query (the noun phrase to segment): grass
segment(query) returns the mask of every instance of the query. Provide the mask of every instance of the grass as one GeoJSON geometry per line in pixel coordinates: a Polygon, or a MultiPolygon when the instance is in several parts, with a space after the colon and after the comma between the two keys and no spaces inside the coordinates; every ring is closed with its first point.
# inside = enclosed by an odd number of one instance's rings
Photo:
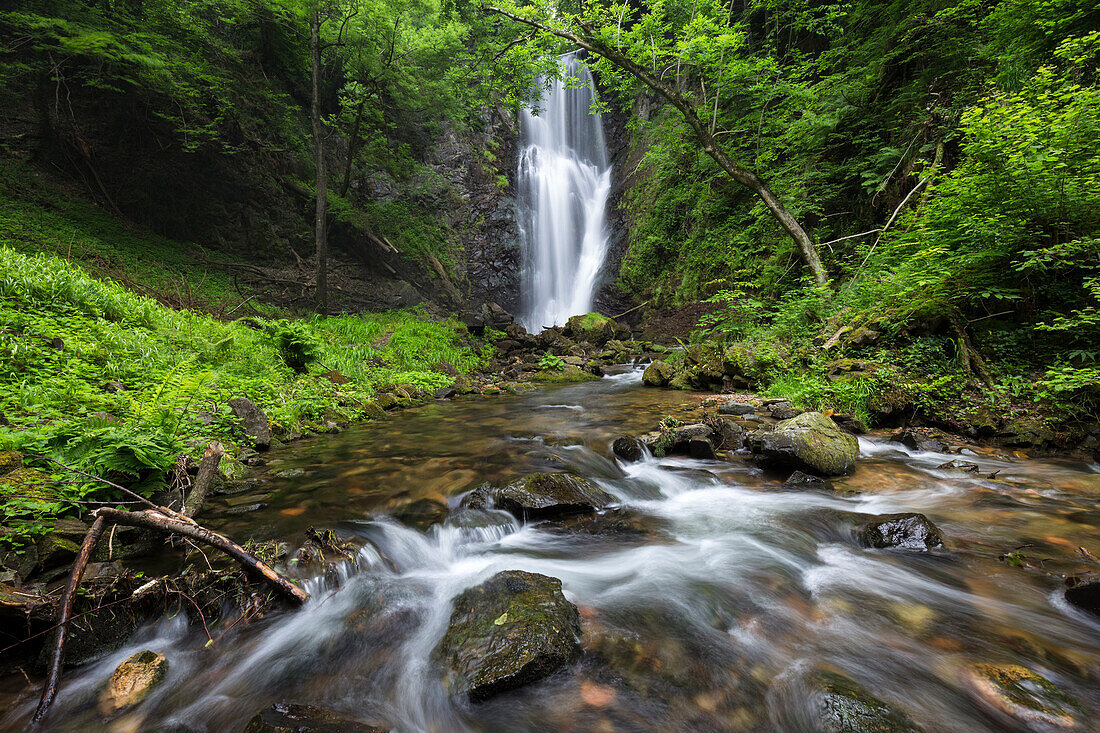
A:
{"type": "MultiPolygon", "coordinates": [[[[330,420],[350,420],[370,415],[374,393],[400,384],[433,389],[451,383],[448,364],[463,374],[479,367],[484,357],[466,341],[464,327],[451,320],[433,321],[417,310],[291,321],[264,319],[224,322],[204,313],[170,308],[114,282],[101,280],[60,256],[48,253],[28,254],[0,244],[0,409],[7,424],[0,428],[0,448],[48,456],[95,474],[140,487],[147,494],[160,487],[180,454],[199,454],[208,441],[217,438],[230,446],[230,457],[249,442],[226,404],[233,397],[246,396],[267,412],[277,436],[322,428],[330,420]],[[305,353],[304,363],[295,363],[294,350],[305,353]]],[[[0,514],[12,545],[44,531],[51,517],[79,512],[80,502],[117,499],[99,485],[79,481],[55,484],[46,492],[8,485],[0,514]]],[[[49,463],[37,462],[38,470],[52,469],[49,463]]]]}

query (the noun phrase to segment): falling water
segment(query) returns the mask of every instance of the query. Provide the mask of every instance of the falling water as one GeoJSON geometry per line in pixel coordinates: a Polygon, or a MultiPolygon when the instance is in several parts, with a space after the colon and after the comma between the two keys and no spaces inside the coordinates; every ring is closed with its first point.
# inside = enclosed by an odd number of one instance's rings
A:
{"type": "Polygon", "coordinates": [[[606,207],[610,186],[610,171],[600,115],[591,111],[595,93],[588,68],[571,53],[561,58],[565,80],[554,80],[540,101],[539,115],[528,107],[522,112],[519,187],[524,214],[521,221],[524,269],[522,274],[523,324],[535,332],[547,326],[563,324],[571,315],[589,312],[607,247],[606,207]],[[581,83],[570,88],[566,80],[572,79],[581,83]]]}

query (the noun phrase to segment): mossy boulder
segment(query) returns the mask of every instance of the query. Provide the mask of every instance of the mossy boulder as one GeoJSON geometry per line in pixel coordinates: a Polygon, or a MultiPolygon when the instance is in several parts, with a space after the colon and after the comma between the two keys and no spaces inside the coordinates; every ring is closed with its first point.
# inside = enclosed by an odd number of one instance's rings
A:
{"type": "Polygon", "coordinates": [[[594,512],[615,502],[616,498],[589,480],[564,473],[534,473],[514,482],[495,493],[495,506],[508,512],[521,519],[538,519],[573,514],[594,512]]]}
{"type": "Polygon", "coordinates": [[[858,451],[858,442],[854,437],[841,431],[830,418],[818,412],[808,412],[778,423],[772,430],[762,429],[754,431],[748,436],[748,445],[761,464],[772,467],[800,470],[822,476],[836,476],[849,474],[854,470],[858,451]]]}
{"type": "Polygon", "coordinates": [[[819,672],[816,676],[814,697],[816,718],[814,729],[823,733],[904,733],[922,730],[907,715],[875,697],[847,677],[831,672],[819,672]]]}
{"type": "Polygon", "coordinates": [[[967,670],[968,681],[972,692],[991,712],[1004,718],[1004,722],[1022,722],[1031,730],[1070,730],[1081,729],[1081,717],[1083,709],[1079,702],[1056,687],[1053,683],[1029,669],[1019,665],[975,664],[967,670]]]}
{"type": "Polygon", "coordinates": [[[944,539],[938,528],[923,514],[915,513],[899,513],[879,516],[860,525],[856,532],[860,542],[865,547],[923,552],[944,547],[944,539]]]}
{"type": "Polygon", "coordinates": [[[663,387],[668,385],[674,374],[673,368],[664,361],[657,360],[650,363],[644,371],[642,379],[645,386],[656,387],[663,387]]]}
{"type": "Polygon", "coordinates": [[[629,337],[629,331],[607,316],[593,312],[575,316],[568,319],[564,332],[576,341],[586,341],[597,346],[601,346],[614,339],[629,337]]]}
{"type": "Polygon", "coordinates": [[[646,449],[644,443],[637,438],[630,436],[620,436],[613,441],[612,450],[615,455],[625,461],[630,462],[637,462],[642,460],[646,454],[646,449]]]}
{"type": "Polygon", "coordinates": [[[132,707],[147,698],[152,691],[162,683],[167,673],[168,664],[164,655],[148,650],[134,654],[116,668],[109,679],[99,701],[100,712],[107,715],[132,707]]]}
{"type": "Polygon", "coordinates": [[[390,728],[370,725],[347,719],[331,711],[309,705],[299,704],[276,703],[253,717],[241,733],[384,733],[390,728]]]}
{"type": "Polygon", "coordinates": [[[542,382],[551,383],[571,383],[595,380],[601,378],[579,366],[565,363],[561,369],[542,369],[532,376],[532,379],[542,382]]]}
{"type": "Polygon", "coordinates": [[[444,666],[444,684],[450,693],[468,696],[471,701],[479,702],[498,694],[543,679],[580,655],[580,622],[578,609],[563,596],[560,579],[527,572],[512,570],[498,573],[483,583],[465,591],[456,598],[448,629],[434,653],[444,666]]]}

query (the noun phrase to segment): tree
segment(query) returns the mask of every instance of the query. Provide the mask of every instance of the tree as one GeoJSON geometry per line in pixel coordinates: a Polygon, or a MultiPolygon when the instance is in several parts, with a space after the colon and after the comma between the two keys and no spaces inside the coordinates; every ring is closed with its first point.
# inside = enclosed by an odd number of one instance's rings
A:
{"type": "MultiPolygon", "coordinates": [[[[828,277],[812,239],[796,218],[759,175],[733,158],[718,140],[713,124],[708,125],[700,116],[694,96],[680,87],[680,70],[686,48],[699,57],[698,48],[723,37],[710,38],[707,33],[722,29],[721,12],[707,24],[703,11],[705,7],[722,11],[725,5],[697,3],[692,7],[690,17],[681,21],[684,39],[671,44],[672,27],[660,25],[665,18],[663,7],[656,8],[640,20],[626,16],[629,12],[634,15],[627,3],[605,7],[595,3],[588,5],[584,14],[573,14],[552,5],[527,6],[522,10],[488,5],[483,8],[533,28],[537,31],[569,42],[605,60],[616,70],[638,81],[662,97],[678,111],[705,153],[714,160],[726,175],[758,196],[773,217],[794,241],[806,265],[819,285],[826,285],[828,277]],[[676,85],[663,80],[669,68],[658,68],[659,57],[675,57],[676,85]],[[640,37],[644,43],[628,43],[640,37]],[[658,44],[664,48],[664,54],[658,54],[658,44]]],[[[710,60],[710,66],[720,71],[726,56],[722,47],[718,58],[710,60]]],[[[717,92],[713,99],[715,110],[718,103],[717,92]]]]}

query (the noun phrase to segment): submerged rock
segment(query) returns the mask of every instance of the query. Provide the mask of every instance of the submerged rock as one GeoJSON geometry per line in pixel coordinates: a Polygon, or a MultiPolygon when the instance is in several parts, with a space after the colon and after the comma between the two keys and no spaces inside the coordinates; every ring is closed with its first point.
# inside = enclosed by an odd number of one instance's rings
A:
{"type": "Polygon", "coordinates": [[[425,531],[434,524],[440,524],[445,521],[449,513],[448,507],[442,502],[429,498],[422,498],[403,505],[392,512],[392,516],[407,526],[421,531],[425,531]]]}
{"type": "Polygon", "coordinates": [[[907,715],[875,697],[851,680],[839,674],[821,671],[817,676],[817,688],[815,696],[816,730],[822,733],[902,733],[922,730],[907,715]]]}
{"type": "Polygon", "coordinates": [[[858,442],[854,437],[841,431],[831,419],[818,412],[808,412],[778,423],[773,430],[759,429],[750,434],[748,438],[749,447],[763,465],[797,469],[824,476],[833,476],[849,474],[854,470],[858,451],[858,442]]]}
{"type": "Polygon", "coordinates": [[[271,444],[271,434],[269,421],[265,413],[249,399],[242,397],[229,399],[228,403],[234,414],[241,422],[245,433],[253,439],[254,445],[258,450],[267,450],[271,444]]]}
{"type": "Polygon", "coordinates": [[[1069,730],[1078,728],[1078,719],[1083,710],[1080,703],[1056,687],[1053,683],[1029,669],[1019,665],[975,664],[968,669],[967,676],[972,692],[990,711],[1026,724],[1030,729],[1047,730],[1069,730]]]}
{"type": "Polygon", "coordinates": [[[803,490],[814,489],[834,489],[833,485],[831,481],[820,477],[811,475],[799,470],[795,470],[783,483],[783,487],[789,489],[803,490]]]}
{"type": "Polygon", "coordinates": [[[643,372],[643,383],[645,386],[658,387],[663,387],[669,385],[674,373],[672,367],[663,361],[657,360],[650,363],[643,372]]]}
{"type": "Polygon", "coordinates": [[[563,473],[534,473],[514,482],[496,492],[495,505],[521,519],[537,519],[572,514],[593,512],[617,501],[614,497],[589,480],[563,473]]]}
{"type": "Polygon", "coordinates": [[[99,709],[102,714],[109,715],[140,703],[162,682],[167,672],[168,663],[164,655],[148,650],[134,654],[117,667],[107,682],[107,686],[99,699],[99,709]]]}
{"type": "Polygon", "coordinates": [[[309,705],[276,703],[253,717],[241,733],[386,733],[390,728],[370,725],[344,718],[330,711],[309,705]]]}
{"type": "Polygon", "coordinates": [[[887,548],[922,552],[944,547],[944,540],[939,530],[925,515],[917,513],[897,513],[899,514],[881,515],[857,528],[857,536],[864,546],[874,548],[887,548]]]}
{"type": "Polygon", "coordinates": [[[636,462],[640,461],[645,457],[646,451],[645,447],[641,440],[630,436],[621,436],[615,440],[612,446],[612,450],[615,455],[624,460],[630,462],[636,462]]]}
{"type": "Polygon", "coordinates": [[[522,571],[504,571],[493,576],[482,584],[466,590],[455,601],[448,629],[434,653],[445,667],[444,684],[452,694],[466,694],[471,701],[477,702],[544,678],[580,655],[580,619],[577,607],[564,598],[559,579],[522,571]]]}

